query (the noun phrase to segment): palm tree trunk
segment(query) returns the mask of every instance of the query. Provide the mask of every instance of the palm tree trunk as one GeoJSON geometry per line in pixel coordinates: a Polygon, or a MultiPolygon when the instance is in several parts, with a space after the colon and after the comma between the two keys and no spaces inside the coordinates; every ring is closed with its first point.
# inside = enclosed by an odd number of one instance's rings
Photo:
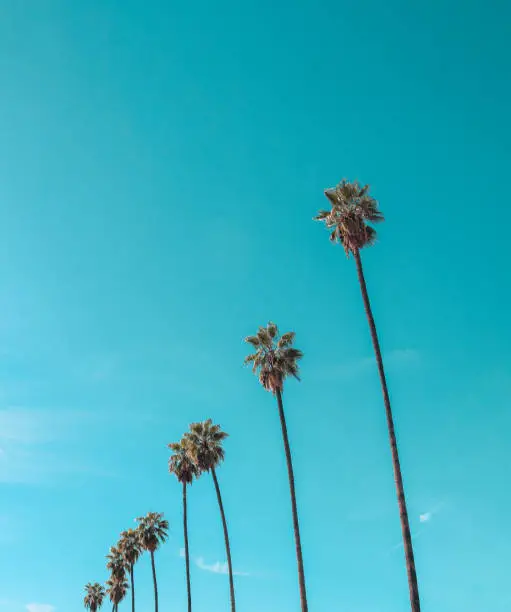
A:
{"type": "Polygon", "coordinates": [[[360,252],[355,249],[354,256],[366,314],[370,329],[371,337],[376,359],[383,396],[390,441],[394,475],[397,494],[408,578],[411,608],[412,612],[420,612],[420,603],[418,586],[411,535],[399,459],[395,432],[391,408],[381,352],[364,276],[360,252]]]}
{"type": "Polygon", "coordinates": [[[281,390],[277,388],[276,393],[280,418],[286,458],[291,499],[296,552],[298,571],[300,595],[301,607],[302,612],[307,612],[308,608],[306,592],[305,579],[300,533],[296,499],[294,477],[291,453],[290,448],[284,411],[283,406],[281,390]]]}
{"type": "Polygon", "coordinates": [[[189,549],[188,537],[187,518],[187,483],[183,481],[183,516],[184,536],[185,550],[186,572],[187,587],[188,603],[188,612],[192,611],[191,589],[190,574],[189,549]]]}
{"type": "Polygon", "coordinates": [[[135,597],[134,576],[134,568],[132,564],[130,567],[131,591],[132,607],[132,612],[135,612],[135,597]]]}
{"type": "Polygon", "coordinates": [[[151,555],[151,559],[152,571],[154,588],[155,602],[155,612],[158,612],[158,591],[157,584],[156,571],[155,566],[154,551],[150,551],[151,555]]]}
{"type": "Polygon", "coordinates": [[[216,491],[219,506],[221,515],[224,533],[229,576],[231,607],[231,612],[235,612],[236,608],[235,601],[233,574],[230,548],[228,532],[219,485],[215,470],[213,467],[211,471],[216,491]]]}

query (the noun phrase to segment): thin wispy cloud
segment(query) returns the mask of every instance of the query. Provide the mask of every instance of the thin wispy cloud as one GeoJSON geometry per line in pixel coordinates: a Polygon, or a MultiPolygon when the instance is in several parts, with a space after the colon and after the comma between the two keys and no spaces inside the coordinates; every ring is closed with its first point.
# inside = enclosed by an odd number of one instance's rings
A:
{"type": "Polygon", "coordinates": [[[56,609],[53,605],[40,603],[30,603],[25,606],[27,611],[30,612],[52,612],[56,609]]]}
{"type": "MultiPolygon", "coordinates": [[[[375,359],[373,355],[357,359],[348,361],[338,364],[326,369],[324,368],[317,375],[325,378],[339,378],[348,379],[357,378],[363,376],[372,371],[375,366],[375,359]]],[[[388,371],[398,368],[410,368],[416,366],[420,363],[421,359],[419,351],[411,348],[399,348],[387,352],[383,356],[385,366],[388,371]]]]}
{"type": "MultiPolygon", "coordinates": [[[[403,548],[403,542],[401,539],[400,541],[391,546],[389,552],[393,552],[399,549],[403,548]]],[[[411,533],[412,540],[416,540],[421,536],[423,532],[422,529],[411,533]]]]}
{"type": "Polygon", "coordinates": [[[79,435],[83,430],[83,426],[93,418],[91,414],[83,411],[73,410],[50,410],[11,406],[0,410],[0,445],[4,450],[8,442],[28,445],[33,444],[42,444],[52,442],[64,437],[68,439],[71,434],[79,435]]]}
{"type": "MultiPolygon", "coordinates": [[[[439,513],[444,506],[444,502],[440,502],[431,509],[423,513],[419,514],[418,520],[421,524],[421,528],[411,534],[413,540],[417,539],[424,533],[424,529],[427,529],[426,524],[431,522],[434,516],[439,513]]],[[[390,548],[390,553],[403,547],[403,541],[401,540],[390,548]]]]}
{"type": "Polygon", "coordinates": [[[99,470],[89,465],[84,464],[75,445],[83,436],[84,428],[91,428],[97,424],[97,418],[94,414],[75,410],[44,410],[21,407],[11,407],[0,410],[0,482],[31,484],[41,484],[58,475],[80,472],[84,473],[93,472],[102,475],[107,475],[103,467],[99,470]],[[62,454],[66,454],[66,461],[62,460],[62,454]]]}
{"type": "Polygon", "coordinates": [[[431,521],[434,516],[434,515],[438,514],[443,507],[445,503],[441,502],[437,504],[433,507],[433,508],[419,515],[419,521],[422,523],[426,523],[431,521]]]}
{"type": "MultiPolygon", "coordinates": [[[[228,566],[227,562],[221,562],[217,561],[213,563],[209,564],[205,561],[204,557],[200,556],[192,559],[196,566],[201,570],[217,574],[228,575],[228,566]]],[[[233,575],[242,576],[247,576],[251,575],[247,572],[244,572],[233,570],[233,575]]],[[[185,557],[185,549],[180,549],[179,553],[181,557],[185,557]]]]}

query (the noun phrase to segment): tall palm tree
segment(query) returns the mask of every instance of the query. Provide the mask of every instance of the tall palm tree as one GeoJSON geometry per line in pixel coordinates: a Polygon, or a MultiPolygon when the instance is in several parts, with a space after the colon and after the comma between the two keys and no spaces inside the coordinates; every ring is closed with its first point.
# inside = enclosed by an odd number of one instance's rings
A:
{"type": "Polygon", "coordinates": [[[182,483],[183,491],[183,520],[185,553],[186,575],[188,600],[188,612],[191,612],[192,608],[190,572],[189,550],[187,520],[187,486],[192,484],[194,477],[199,476],[199,470],[191,458],[188,448],[188,443],[184,437],[180,442],[168,444],[168,447],[174,452],[169,459],[169,472],[175,474],[179,482],[182,483]]]}
{"type": "Polygon", "coordinates": [[[364,306],[376,359],[383,396],[390,442],[393,467],[401,524],[409,586],[411,608],[412,612],[420,612],[420,601],[412,542],[399,459],[395,432],[388,390],[380,347],[365,280],[360,253],[361,248],[373,245],[376,239],[376,231],[371,225],[385,220],[379,209],[377,201],[369,195],[369,185],[361,186],[357,181],[353,182],[344,179],[335,188],[326,190],[325,194],[331,204],[331,210],[321,210],[314,220],[322,221],[331,230],[330,241],[342,244],[348,259],[351,253],[355,260],[364,306]]]}
{"type": "Polygon", "coordinates": [[[130,574],[132,608],[132,612],[135,612],[135,599],[134,576],[134,566],[138,559],[141,553],[140,533],[135,529],[130,529],[122,532],[119,541],[118,546],[123,558],[125,566],[128,570],[130,574]]]}
{"type": "Polygon", "coordinates": [[[290,375],[298,379],[298,360],[302,358],[303,353],[292,346],[295,336],[295,332],[288,332],[279,337],[278,327],[271,322],[265,327],[260,327],[256,335],[248,337],[244,340],[255,349],[255,353],[248,355],[245,359],[245,364],[252,363],[253,372],[258,374],[261,385],[276,396],[286,458],[291,499],[293,526],[294,530],[301,606],[302,612],[306,612],[308,608],[300,533],[296,499],[294,476],[291,453],[282,398],[284,379],[290,375]]]}
{"type": "Polygon", "coordinates": [[[124,572],[119,574],[113,573],[107,581],[106,584],[107,588],[106,593],[108,594],[113,605],[113,609],[112,612],[117,612],[119,603],[123,600],[126,595],[129,586],[125,576],[124,572]]]}
{"type": "Polygon", "coordinates": [[[189,432],[184,434],[189,454],[196,465],[200,472],[211,472],[215,488],[223,526],[228,568],[230,589],[231,611],[236,611],[233,573],[230,546],[227,525],[218,479],[216,473],[216,469],[220,463],[224,460],[224,450],[222,444],[223,440],[228,437],[227,433],[222,431],[219,425],[213,424],[211,418],[203,422],[191,423],[189,432]]]}
{"type": "Polygon", "coordinates": [[[137,518],[140,543],[143,550],[147,550],[151,556],[151,560],[155,599],[155,612],[158,612],[158,594],[154,554],[161,544],[165,542],[168,536],[169,522],[163,518],[163,513],[149,512],[146,516],[137,518]]]}
{"type": "Polygon", "coordinates": [[[105,589],[101,584],[97,583],[88,583],[84,588],[86,594],[84,598],[84,607],[92,612],[96,612],[101,606],[103,602],[105,595],[105,589]]]}

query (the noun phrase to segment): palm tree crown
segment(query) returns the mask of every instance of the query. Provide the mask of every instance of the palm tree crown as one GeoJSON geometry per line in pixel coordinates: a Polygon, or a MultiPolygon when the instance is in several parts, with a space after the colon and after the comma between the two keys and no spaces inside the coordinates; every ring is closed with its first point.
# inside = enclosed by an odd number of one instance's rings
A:
{"type": "Polygon", "coordinates": [[[132,567],[137,561],[141,553],[141,549],[142,549],[139,530],[134,529],[130,529],[122,532],[120,538],[118,546],[126,567],[132,567]]]}
{"type": "Polygon", "coordinates": [[[126,568],[123,554],[119,546],[112,546],[109,552],[106,557],[107,559],[107,564],[106,566],[112,575],[119,578],[124,577],[126,568]]]}
{"type": "Polygon", "coordinates": [[[279,337],[278,327],[270,321],[266,327],[260,327],[256,335],[248,337],[244,340],[256,349],[255,353],[248,355],[245,359],[245,364],[252,363],[253,372],[259,372],[259,379],[263,387],[274,394],[278,391],[282,392],[284,379],[290,375],[298,379],[299,367],[297,361],[303,357],[303,353],[292,346],[295,336],[295,332],[286,332],[279,337]]]}
{"type": "Polygon", "coordinates": [[[189,442],[186,438],[182,438],[182,440],[176,443],[171,443],[167,446],[174,452],[169,459],[169,472],[175,474],[180,483],[192,484],[193,478],[199,476],[199,471],[196,465],[190,455],[189,442]]]}
{"type": "Polygon", "coordinates": [[[376,230],[369,223],[377,223],[384,220],[383,214],[379,211],[377,201],[369,195],[369,185],[361,186],[358,181],[350,182],[344,178],[335,188],[326,190],[325,194],[331,205],[331,210],[321,210],[314,219],[324,222],[327,228],[332,230],[330,237],[331,242],[341,242],[348,257],[352,253],[366,246],[372,245],[376,239],[376,230]]]}
{"type": "Polygon", "coordinates": [[[117,605],[124,599],[129,588],[129,586],[124,574],[120,575],[111,574],[113,575],[106,581],[107,589],[106,593],[109,595],[110,600],[116,605],[117,605]]]}
{"type": "Polygon", "coordinates": [[[100,608],[103,602],[105,595],[105,590],[103,586],[98,583],[88,583],[84,588],[86,592],[84,599],[84,606],[88,609],[94,612],[100,608]]]}
{"type": "Polygon", "coordinates": [[[212,423],[212,419],[208,419],[202,422],[192,423],[190,426],[190,431],[184,434],[185,442],[190,457],[197,467],[202,472],[207,472],[217,467],[224,459],[224,450],[222,446],[223,440],[228,437],[227,433],[222,431],[220,426],[212,423]]]}
{"type": "Polygon", "coordinates": [[[161,543],[165,542],[168,536],[169,522],[163,518],[163,513],[149,512],[146,516],[137,518],[140,543],[142,548],[150,552],[155,552],[161,543]]]}

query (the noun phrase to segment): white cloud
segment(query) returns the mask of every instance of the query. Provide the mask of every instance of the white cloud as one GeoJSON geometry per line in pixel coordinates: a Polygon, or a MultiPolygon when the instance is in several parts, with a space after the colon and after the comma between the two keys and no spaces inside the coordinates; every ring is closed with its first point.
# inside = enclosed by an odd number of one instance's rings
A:
{"type": "MultiPolygon", "coordinates": [[[[202,570],[217,574],[221,574],[228,575],[228,567],[227,562],[222,563],[218,561],[214,563],[210,564],[206,563],[204,557],[201,556],[196,558],[192,558],[197,567],[202,570]]],[[[246,572],[233,571],[233,574],[240,576],[247,576],[250,574],[246,572]]],[[[181,558],[185,558],[185,549],[181,548],[179,551],[179,555],[181,558]]]]}
{"type": "MultiPolygon", "coordinates": [[[[207,564],[202,556],[195,559],[196,566],[203,570],[218,574],[228,575],[228,566],[227,562],[222,563],[218,561],[212,564],[207,564]]],[[[248,573],[244,572],[233,571],[233,575],[244,576],[248,576],[248,573]]]]}
{"type": "Polygon", "coordinates": [[[30,603],[25,606],[28,612],[53,612],[55,609],[55,607],[49,604],[34,603],[30,603]]]}
{"type": "Polygon", "coordinates": [[[419,515],[419,521],[422,523],[430,522],[434,515],[438,514],[440,511],[444,506],[444,502],[440,502],[435,505],[432,509],[419,515]]]}

